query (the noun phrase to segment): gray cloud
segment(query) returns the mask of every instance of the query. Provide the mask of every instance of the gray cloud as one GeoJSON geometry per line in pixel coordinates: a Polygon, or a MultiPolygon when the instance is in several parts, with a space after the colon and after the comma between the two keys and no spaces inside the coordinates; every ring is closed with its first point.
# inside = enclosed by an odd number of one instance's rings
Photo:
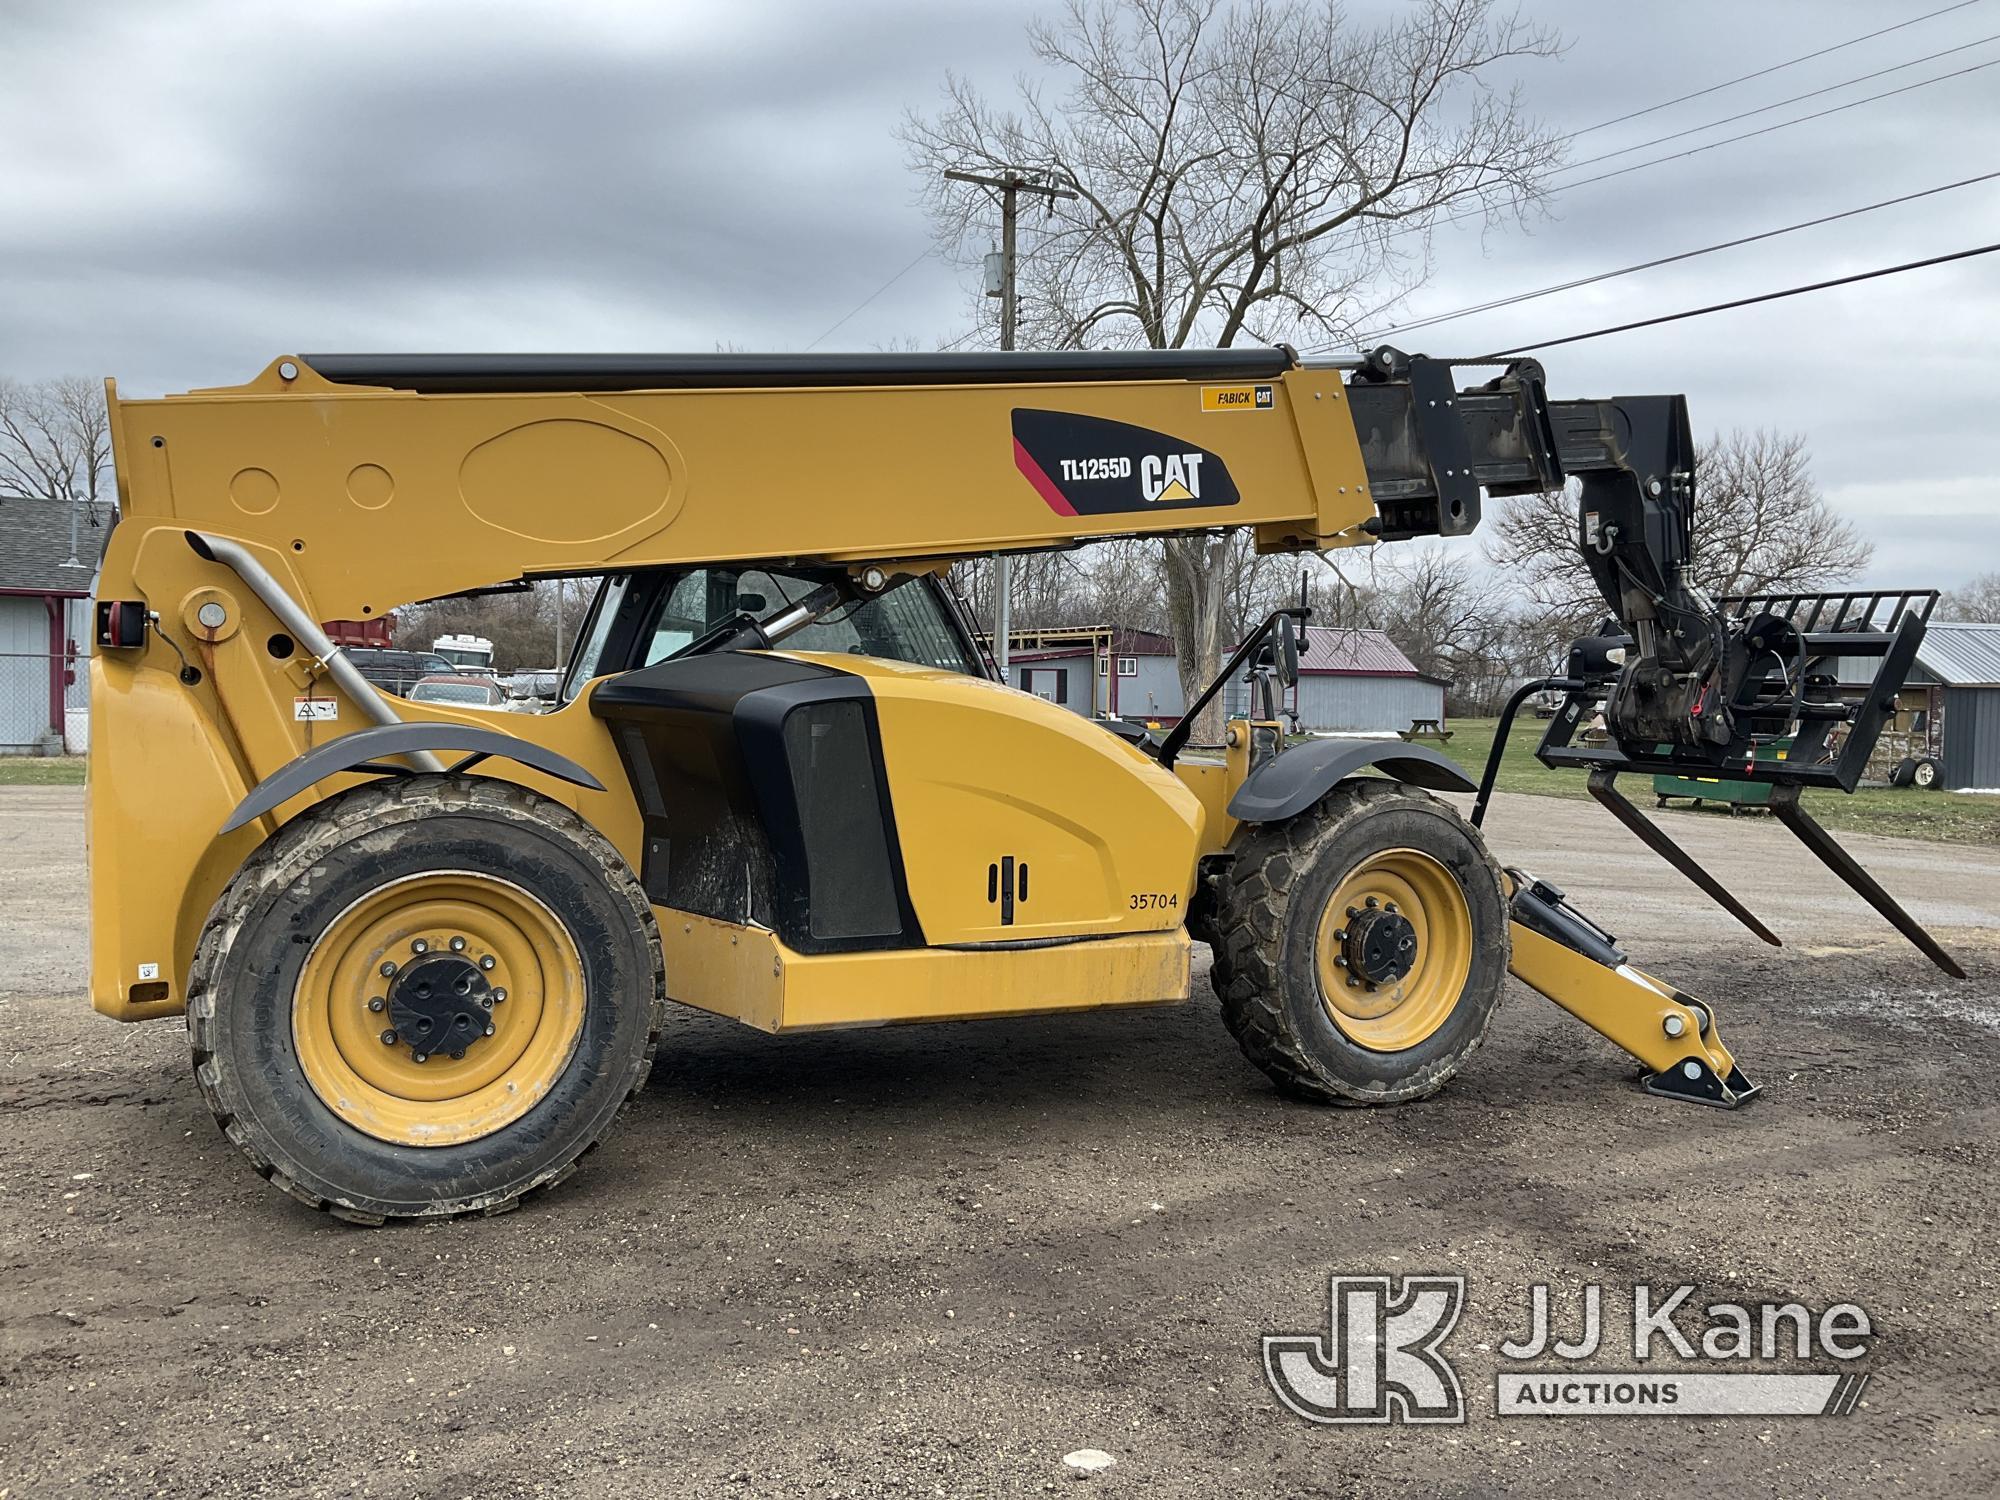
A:
{"type": "MultiPolygon", "coordinates": [[[[1001,91],[1030,63],[1021,28],[1033,4],[902,3],[573,6],[354,3],[305,9],[222,0],[174,5],[13,0],[0,14],[9,85],[0,112],[0,374],[109,371],[140,393],[243,379],[278,352],[303,348],[779,348],[804,346],[924,248],[927,232],[892,132],[904,107],[928,108],[948,67],[1001,91]]],[[[1878,542],[1877,576],[1950,582],[2000,562],[2000,524],[1984,442],[2000,377],[2000,256],[1795,301],[1549,351],[1558,394],[1687,390],[1701,431],[1767,425],[1808,432],[1826,490],[1878,542]]],[[[1431,314],[1993,169],[2000,161],[2000,67],[1555,196],[1525,229],[1446,228],[1435,238],[1435,277],[1396,312],[1431,314]]],[[[1904,14],[1858,0],[1617,6],[1550,0],[1526,7],[1572,39],[1562,61],[1524,66],[1519,81],[1544,120],[1568,131],[1890,23],[1904,14]]],[[[2000,182],[1421,331],[1408,344],[1466,355],[2000,239],[2000,182]]],[[[1821,60],[1576,139],[1574,156],[1589,157],[2000,31],[2000,7],[1981,3],[1821,60]]],[[[950,337],[965,328],[970,300],[957,272],[926,260],[841,328],[831,348],[950,337]]],[[[1566,174],[1561,183],[1999,56],[1996,42],[1768,115],[1566,174]]]]}

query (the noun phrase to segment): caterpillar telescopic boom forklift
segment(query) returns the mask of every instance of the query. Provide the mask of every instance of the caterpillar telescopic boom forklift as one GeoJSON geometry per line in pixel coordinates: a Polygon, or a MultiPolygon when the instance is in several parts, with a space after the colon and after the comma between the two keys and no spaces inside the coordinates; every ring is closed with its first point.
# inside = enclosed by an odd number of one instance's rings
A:
{"type": "Polygon", "coordinates": [[[1480,788],[1429,748],[1368,738],[1287,740],[1281,707],[1310,609],[1277,610],[1164,736],[1096,723],[992,680],[938,576],[958,558],[1106,539],[1248,528],[1264,551],[1307,552],[1473,530],[1485,497],[1575,487],[1579,545],[1610,612],[1557,677],[1521,689],[1563,694],[1538,754],[1588,771],[1595,797],[1765,938],[1777,939],[1615,790],[1620,771],[1656,769],[1770,782],[1775,814],[1946,970],[1958,967],[1805,813],[1802,787],[1854,788],[1914,655],[1934,594],[1710,600],[1688,582],[1694,455],[1680,396],[1551,402],[1532,360],[1460,390],[1453,364],[1383,349],[1357,360],[1308,364],[1286,349],[967,356],[285,356],[245,385],[110,405],[121,509],[99,580],[89,784],[94,1006],[124,1021],[186,1015],[199,1087],[222,1127],[267,1179],[306,1203],[358,1221],[503,1210],[568,1174],[646,1077],[669,999],[776,1031],[1143,1005],[1188,999],[1192,941],[1210,943],[1222,1019],[1283,1091],[1328,1103],[1395,1104],[1438,1090],[1477,1046],[1509,970],[1639,1059],[1653,1093],[1729,1107],[1753,1094],[1708,1005],[1641,971],[1552,884],[1495,862],[1478,834],[1501,744],[1480,788]],[[556,712],[510,717],[386,696],[359,675],[318,622],[374,619],[401,603],[581,574],[606,578],[556,712]],[[1241,673],[1252,690],[1219,755],[1187,753],[1193,715],[1241,673]],[[1864,694],[1836,691],[1832,658],[1877,661],[1864,694]],[[1433,792],[1478,792],[1469,822],[1433,792]]]}

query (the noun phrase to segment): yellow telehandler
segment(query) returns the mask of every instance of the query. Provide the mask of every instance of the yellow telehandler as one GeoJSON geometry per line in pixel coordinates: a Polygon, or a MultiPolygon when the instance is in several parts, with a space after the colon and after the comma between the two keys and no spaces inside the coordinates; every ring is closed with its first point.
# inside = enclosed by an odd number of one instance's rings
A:
{"type": "Polygon", "coordinates": [[[1754,918],[1616,793],[1618,772],[1667,770],[1769,781],[1776,814],[1947,969],[1953,960],[1826,837],[1797,802],[1802,787],[1853,787],[1914,655],[1934,594],[1709,600],[1687,583],[1694,453],[1679,396],[1552,402],[1532,360],[1461,390],[1452,363],[1390,350],[1316,364],[1281,349],[869,357],[286,355],[244,385],[110,405],[121,508],[96,602],[89,792],[94,1006],[123,1021],[186,1015],[198,1085],[224,1130],[266,1178],[303,1202],[358,1221],[500,1211],[569,1174],[645,1079],[670,999],[774,1032],[1185,1001],[1193,940],[1210,943],[1221,1015],[1250,1058],[1289,1093],[1340,1104],[1394,1104],[1438,1090],[1476,1047],[1510,970],[1641,1060],[1654,1093],[1731,1107],[1753,1094],[1707,1005],[1640,971],[1551,884],[1497,865],[1478,834],[1505,730],[1480,788],[1432,749],[1365,738],[1288,740],[1281,708],[1310,608],[1275,611],[1168,733],[1094,722],[995,681],[940,575],[957,558],[1244,527],[1267,552],[1307,552],[1473,530],[1485,496],[1577,488],[1580,545],[1610,612],[1557,676],[1519,692],[1562,695],[1539,754],[1589,771],[1595,796],[1766,937],[1754,918]],[[603,579],[556,712],[516,716],[387,695],[360,675],[320,622],[377,620],[399,604],[568,576],[603,579]],[[1251,705],[1212,754],[1189,751],[1193,715],[1239,678],[1251,705]],[[1823,667],[1835,656],[1879,663],[1865,694],[1842,696],[1823,667]],[[1470,820],[1433,794],[1477,791],[1470,820]]]}

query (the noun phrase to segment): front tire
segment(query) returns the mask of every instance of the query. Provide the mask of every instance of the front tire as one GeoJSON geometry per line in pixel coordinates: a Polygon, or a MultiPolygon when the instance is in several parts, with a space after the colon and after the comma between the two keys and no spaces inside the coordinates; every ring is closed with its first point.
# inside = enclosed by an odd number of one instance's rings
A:
{"type": "Polygon", "coordinates": [[[664,1015],[664,980],[653,913],[630,869],[605,839],[566,807],[529,790],[490,778],[411,775],[373,783],[342,793],[286,824],[230,881],[209,917],[191,974],[188,1016],[197,1082],[223,1130],[269,1181],[309,1205],[360,1222],[503,1211],[564,1177],[604,1138],[621,1106],[644,1084],[664,1015]]]}
{"type": "Polygon", "coordinates": [[[1217,942],[1211,975],[1225,1023],[1249,1057],[1287,1094],[1322,1102],[1353,1105],[1393,1104],[1422,1098],[1441,1088],[1476,1049],[1502,990],[1510,956],[1508,916],[1500,871],[1473,830],[1448,806],[1423,792],[1384,780],[1364,777],[1338,786],[1310,811],[1280,825],[1246,825],[1238,831],[1217,899],[1217,942]]]}

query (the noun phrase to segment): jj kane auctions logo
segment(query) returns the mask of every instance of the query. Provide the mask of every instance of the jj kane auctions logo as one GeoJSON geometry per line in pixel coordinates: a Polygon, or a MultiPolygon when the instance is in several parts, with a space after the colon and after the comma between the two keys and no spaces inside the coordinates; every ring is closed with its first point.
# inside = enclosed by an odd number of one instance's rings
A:
{"type": "MultiPolygon", "coordinates": [[[[1631,1369],[1585,1365],[1603,1352],[1616,1361],[1623,1350],[1606,1350],[1603,1288],[1585,1283],[1576,1338],[1561,1338],[1552,1326],[1548,1285],[1529,1287],[1526,1333],[1498,1345],[1504,1365],[1496,1377],[1494,1411],[1498,1416],[1651,1415],[1703,1416],[1844,1415],[1856,1408],[1869,1377],[1851,1367],[1867,1353],[1875,1332],[1866,1311],[1848,1301],[1815,1312],[1801,1303],[1709,1303],[1696,1314],[1692,1284],[1662,1292],[1642,1282],[1629,1295],[1631,1369]],[[1740,1368],[1744,1363],[1835,1361],[1833,1372],[1740,1368]],[[1696,1366],[1663,1370],[1647,1363],[1662,1356],[1696,1366]]],[[[1309,1421],[1323,1424],[1464,1423],[1468,1407],[1458,1374],[1443,1349],[1466,1304],[1463,1276],[1331,1276],[1327,1332],[1266,1335],[1261,1342],[1265,1377],[1284,1406],[1309,1421]]]]}

